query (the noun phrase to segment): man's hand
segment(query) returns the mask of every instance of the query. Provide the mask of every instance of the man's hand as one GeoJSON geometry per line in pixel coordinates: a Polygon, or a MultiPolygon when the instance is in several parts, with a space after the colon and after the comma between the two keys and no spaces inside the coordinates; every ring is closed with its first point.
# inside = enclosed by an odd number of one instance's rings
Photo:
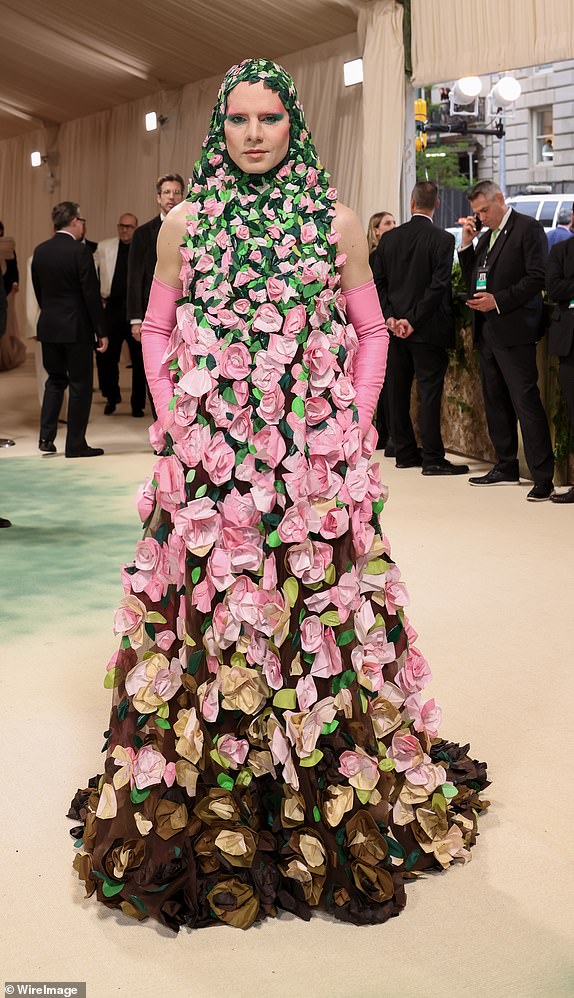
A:
{"type": "Polygon", "coordinates": [[[11,290],[9,293],[17,293],[19,290],[19,283],[15,281],[12,285],[11,290]]]}
{"type": "Polygon", "coordinates": [[[133,323],[130,327],[131,334],[136,342],[141,342],[141,323],[133,323]]]}
{"type": "Polygon", "coordinates": [[[394,331],[394,333],[397,337],[405,339],[409,337],[414,331],[413,327],[408,320],[403,318],[396,321],[396,325],[394,331]]]}
{"type": "Polygon", "coordinates": [[[393,333],[395,332],[395,329],[397,320],[393,317],[389,317],[386,321],[386,325],[389,331],[393,333]]]}
{"type": "Polygon", "coordinates": [[[107,337],[98,337],[97,342],[96,351],[100,353],[105,352],[108,348],[109,341],[107,337]]]}
{"type": "Polygon", "coordinates": [[[465,303],[474,311],[487,312],[496,310],[496,303],[495,298],[491,293],[485,292],[476,292],[471,298],[467,299],[465,303]]]}
{"type": "Polygon", "coordinates": [[[460,249],[462,250],[471,245],[477,233],[475,222],[474,215],[470,215],[464,221],[462,229],[460,249]]]}

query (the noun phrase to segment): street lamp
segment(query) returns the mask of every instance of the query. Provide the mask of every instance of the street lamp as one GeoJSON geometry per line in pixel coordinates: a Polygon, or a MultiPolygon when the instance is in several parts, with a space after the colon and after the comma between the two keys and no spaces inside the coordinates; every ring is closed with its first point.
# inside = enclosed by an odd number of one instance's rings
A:
{"type": "MultiPolygon", "coordinates": [[[[487,97],[487,112],[491,117],[496,117],[501,124],[510,117],[513,117],[516,103],[521,94],[521,83],[512,76],[504,76],[493,86],[487,97]]],[[[504,195],[506,184],[506,132],[503,126],[500,134],[499,157],[499,186],[504,195]]]]}

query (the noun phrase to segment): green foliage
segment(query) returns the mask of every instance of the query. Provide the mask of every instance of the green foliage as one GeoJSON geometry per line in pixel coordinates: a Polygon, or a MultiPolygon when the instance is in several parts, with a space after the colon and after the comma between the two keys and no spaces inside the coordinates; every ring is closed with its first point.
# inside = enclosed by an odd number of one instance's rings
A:
{"type": "Polygon", "coordinates": [[[463,190],[469,190],[469,178],[460,172],[459,161],[459,154],[468,152],[468,144],[459,144],[455,145],[429,145],[427,149],[416,153],[416,174],[417,180],[433,180],[440,186],[446,186],[463,190]],[[444,155],[438,156],[428,154],[439,152],[444,155]]]}

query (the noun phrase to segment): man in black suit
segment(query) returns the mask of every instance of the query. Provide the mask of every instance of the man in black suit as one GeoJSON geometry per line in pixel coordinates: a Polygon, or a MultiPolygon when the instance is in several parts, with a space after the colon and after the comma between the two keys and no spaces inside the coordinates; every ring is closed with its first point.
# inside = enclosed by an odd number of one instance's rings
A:
{"type": "Polygon", "coordinates": [[[495,466],[485,475],[468,479],[472,486],[488,486],[519,483],[517,417],[521,427],[526,459],[535,484],[526,497],[530,501],[549,500],[553,492],[554,459],[547,419],[540,397],[537,381],[536,342],[541,337],[547,242],[544,230],[540,223],[507,207],[501,189],[491,181],[482,181],[468,195],[474,214],[464,223],[459,258],[461,267],[470,295],[468,305],[472,309],[474,334],[479,350],[481,377],[489,433],[497,458],[495,466]],[[476,232],[475,217],[490,230],[482,235],[475,248],[473,242],[476,232]]]}
{"type": "MultiPolygon", "coordinates": [[[[568,410],[573,434],[574,434],[574,238],[557,243],[550,251],[546,271],[546,287],[551,298],[556,302],[549,333],[549,353],[559,356],[559,378],[563,396],[568,410]]],[[[574,486],[566,492],[552,495],[552,501],[559,504],[574,503],[574,486]]]]}
{"type": "Polygon", "coordinates": [[[85,435],[92,401],[94,345],[99,352],[107,349],[107,339],[102,336],[103,314],[93,256],[82,240],[85,223],[77,203],[65,201],[53,207],[52,218],[55,232],[52,238],[37,246],[32,257],[31,271],[34,290],[41,310],[37,326],[38,339],[41,343],[43,364],[48,374],[42,406],[39,448],[46,453],[54,453],[58,418],[65,389],[69,388],[68,419],[65,457],[91,457],[103,454],[103,449],[88,447],[85,435]]]}
{"type": "MultiPolygon", "coordinates": [[[[159,177],[156,183],[156,200],[159,207],[159,213],[136,229],[131,242],[128,263],[127,317],[131,326],[131,335],[136,342],[141,343],[141,327],[146,311],[157,258],[156,244],[161,225],[171,209],[182,201],[185,191],[185,185],[182,177],[174,172],[159,177]]],[[[148,395],[154,419],[156,415],[151,394],[148,388],[148,395]]]]}
{"type": "Polygon", "coordinates": [[[392,437],[395,445],[396,466],[400,468],[421,467],[423,475],[448,475],[468,473],[468,465],[455,465],[446,459],[441,433],[440,414],[444,378],[448,363],[447,347],[454,344],[455,331],[451,297],[451,278],[454,249],[454,236],[433,225],[433,216],[438,204],[437,187],[433,182],[422,181],[415,184],[411,198],[412,220],[384,234],[375,252],[373,271],[382,310],[391,333],[387,371],[387,380],[392,437]],[[410,415],[410,402],[413,377],[417,379],[420,398],[420,426],[422,453],[417,446],[410,415]]]}

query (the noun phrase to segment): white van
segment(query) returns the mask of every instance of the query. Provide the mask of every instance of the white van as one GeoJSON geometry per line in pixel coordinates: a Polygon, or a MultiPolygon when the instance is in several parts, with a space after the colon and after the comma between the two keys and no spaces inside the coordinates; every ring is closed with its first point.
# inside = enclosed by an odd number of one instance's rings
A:
{"type": "Polygon", "coordinates": [[[545,229],[555,228],[557,222],[558,214],[562,208],[571,212],[574,202],[574,191],[550,194],[534,194],[506,197],[506,204],[519,212],[539,220],[545,229]]]}

